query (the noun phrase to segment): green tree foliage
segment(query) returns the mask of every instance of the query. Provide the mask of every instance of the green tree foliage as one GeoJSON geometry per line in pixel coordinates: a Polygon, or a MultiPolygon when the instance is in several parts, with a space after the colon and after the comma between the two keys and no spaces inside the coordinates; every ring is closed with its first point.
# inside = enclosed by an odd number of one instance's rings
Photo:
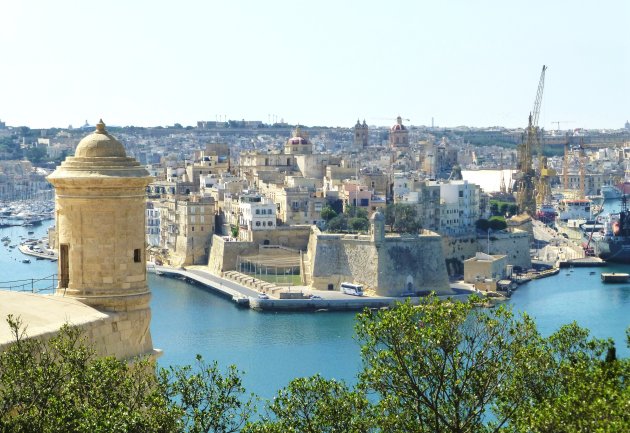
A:
{"type": "Polygon", "coordinates": [[[321,214],[322,219],[323,219],[327,222],[328,222],[333,218],[337,216],[337,212],[334,211],[329,205],[325,205],[322,209],[321,214]]]}
{"type": "MultiPolygon", "coordinates": [[[[263,433],[296,432],[390,432],[515,433],[626,432],[630,423],[630,359],[617,359],[612,341],[590,338],[588,331],[571,323],[548,337],[541,336],[528,315],[516,316],[504,305],[491,310],[477,308],[480,299],[472,297],[468,302],[442,301],[431,295],[414,307],[408,301],[389,310],[367,311],[359,315],[356,327],[364,366],[355,387],[317,376],[294,380],[267,403],[265,415],[253,422],[255,396],[246,395],[238,371],[232,366],[223,374],[215,363],[206,364],[199,356],[195,367],[173,367],[156,371],[153,363],[140,360],[130,364],[110,358],[97,358],[81,339],[78,329],[66,327],[47,341],[26,338],[18,320],[8,318],[15,342],[0,353],[0,432],[232,432],[263,433]]],[[[630,347],[630,328],[626,341],[630,347]]]]}
{"type": "MultiPolygon", "coordinates": [[[[523,354],[532,338],[538,336],[533,323],[527,316],[518,321],[508,309],[501,307],[491,311],[474,308],[474,303],[443,302],[432,296],[425,299],[417,308],[407,302],[390,311],[366,312],[359,316],[357,328],[358,337],[363,343],[361,351],[364,364],[361,381],[367,389],[375,391],[378,397],[376,404],[376,422],[383,431],[444,432],[466,432],[497,431],[509,421],[509,415],[495,411],[494,428],[488,429],[485,421],[492,406],[498,401],[500,386],[511,379],[517,370],[527,368],[523,354]]],[[[522,402],[518,401],[512,404],[517,407],[522,402]]]]}
{"type": "Polygon", "coordinates": [[[58,335],[45,342],[35,339],[27,339],[18,321],[9,316],[8,322],[16,341],[0,355],[0,432],[173,432],[177,424],[177,416],[161,393],[150,363],[144,360],[131,365],[110,358],[98,358],[81,340],[79,330],[64,325],[58,335]]]}
{"type": "Polygon", "coordinates": [[[354,231],[361,231],[366,232],[369,228],[369,222],[367,218],[352,217],[348,219],[348,228],[349,228],[354,231]]]}
{"type": "Polygon", "coordinates": [[[494,216],[490,218],[489,223],[489,228],[495,231],[507,229],[507,224],[505,220],[505,218],[496,216],[494,216]]]}
{"type": "Polygon", "coordinates": [[[177,367],[172,367],[160,370],[160,384],[168,398],[170,405],[181,418],[180,425],[186,427],[186,432],[197,433],[215,432],[220,433],[232,433],[240,431],[254,411],[255,396],[247,397],[241,379],[241,375],[234,366],[229,367],[226,373],[222,375],[216,361],[208,365],[199,354],[196,358],[197,364],[195,370],[191,366],[177,367]]]}
{"type": "Polygon", "coordinates": [[[246,431],[252,433],[282,433],[286,432],[339,433],[361,433],[375,431],[369,413],[370,405],[364,393],[359,390],[350,390],[344,383],[325,379],[317,375],[312,377],[295,379],[285,388],[279,391],[277,395],[267,406],[268,415],[258,422],[250,425],[246,431]]]}
{"type": "Polygon", "coordinates": [[[391,231],[399,233],[417,233],[421,226],[417,219],[417,211],[415,207],[407,204],[395,203],[397,204],[389,204],[385,209],[385,224],[389,226],[391,231]]]}
{"type": "Polygon", "coordinates": [[[327,230],[331,232],[337,232],[344,231],[348,229],[348,217],[344,214],[340,214],[328,221],[327,226],[327,230]]]}
{"type": "Polygon", "coordinates": [[[476,228],[483,231],[487,231],[490,227],[490,222],[486,219],[480,219],[475,222],[475,224],[476,228]]]}
{"type": "Polygon", "coordinates": [[[492,215],[499,215],[499,206],[498,202],[494,201],[491,201],[490,204],[490,211],[492,215]]]}
{"type": "MultiPolygon", "coordinates": [[[[505,390],[502,397],[505,403],[520,399],[525,402],[510,415],[514,432],[562,433],[577,432],[615,432],[630,431],[630,360],[616,360],[613,341],[590,338],[589,331],[573,323],[562,327],[547,339],[540,338],[530,344],[537,349],[528,354],[527,361],[532,372],[521,371],[505,390]]],[[[505,413],[511,413],[500,404],[498,408],[505,413]]]]}
{"type": "Polygon", "coordinates": [[[45,148],[37,147],[31,147],[26,150],[26,158],[34,164],[37,164],[45,160],[47,155],[46,150],[45,148]]]}

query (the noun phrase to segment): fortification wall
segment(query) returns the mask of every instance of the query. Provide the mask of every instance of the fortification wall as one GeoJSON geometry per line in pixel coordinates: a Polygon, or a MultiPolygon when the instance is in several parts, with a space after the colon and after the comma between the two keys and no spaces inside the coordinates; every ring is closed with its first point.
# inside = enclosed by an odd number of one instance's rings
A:
{"type": "Polygon", "coordinates": [[[377,247],[370,237],[334,234],[322,234],[313,229],[307,252],[310,259],[311,278],[310,285],[317,289],[326,290],[329,284],[333,284],[334,290],[339,290],[339,282],[346,281],[363,284],[365,288],[380,296],[397,296],[403,293],[430,290],[435,290],[442,293],[449,290],[448,279],[440,237],[436,235],[427,235],[402,237],[398,236],[388,237],[377,247]]]}
{"type": "Polygon", "coordinates": [[[379,285],[379,294],[385,296],[397,296],[403,293],[431,290],[440,293],[450,292],[447,270],[442,248],[442,242],[439,235],[422,235],[421,236],[399,237],[386,237],[384,243],[379,249],[378,281],[379,285]]]}
{"type": "Polygon", "coordinates": [[[475,235],[468,235],[464,236],[442,236],[442,242],[441,240],[448,275],[452,276],[457,275],[463,275],[464,271],[464,260],[474,257],[476,252],[479,251],[479,246],[477,238],[475,235]]]}
{"type": "Polygon", "coordinates": [[[256,254],[258,251],[258,244],[253,242],[243,242],[227,241],[220,236],[214,235],[212,241],[212,246],[210,252],[208,263],[209,271],[217,275],[222,275],[223,272],[236,269],[237,261],[237,256],[242,255],[256,254]]]}
{"type": "Polygon", "coordinates": [[[299,250],[306,250],[308,245],[311,229],[311,225],[289,226],[278,226],[273,230],[268,230],[252,231],[252,242],[258,244],[264,244],[267,240],[269,245],[280,245],[299,250]]]}
{"type": "MultiPolygon", "coordinates": [[[[507,263],[514,266],[519,266],[525,269],[531,268],[531,259],[529,250],[530,242],[530,237],[528,232],[519,230],[515,230],[511,232],[490,233],[490,254],[495,255],[502,254],[507,256],[507,263]]],[[[484,239],[479,239],[479,242],[485,246],[484,239]]]]}
{"type": "Polygon", "coordinates": [[[310,286],[322,290],[328,289],[328,284],[333,284],[334,290],[338,290],[341,282],[345,281],[363,284],[366,290],[376,290],[378,285],[377,273],[378,263],[378,256],[376,248],[372,242],[365,236],[340,235],[336,234],[321,234],[317,235],[314,233],[309,244],[309,252],[311,275],[310,286]]]}

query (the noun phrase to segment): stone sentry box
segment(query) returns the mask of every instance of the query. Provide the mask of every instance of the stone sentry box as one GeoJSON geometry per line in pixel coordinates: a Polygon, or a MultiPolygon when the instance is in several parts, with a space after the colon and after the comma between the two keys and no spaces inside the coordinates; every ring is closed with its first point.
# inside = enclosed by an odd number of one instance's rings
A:
{"type": "Polygon", "coordinates": [[[126,357],[152,352],[152,343],[149,329],[150,319],[150,292],[147,284],[145,258],[145,216],[146,188],[152,179],[149,174],[135,159],[127,157],[123,145],[106,131],[104,123],[100,121],[94,132],[81,140],[73,157],[68,157],[48,178],[55,188],[56,194],[55,212],[57,231],[59,285],[56,291],[56,296],[72,297],[100,311],[118,314],[112,325],[112,332],[116,337],[104,336],[115,346],[104,351],[120,357],[126,357]]]}

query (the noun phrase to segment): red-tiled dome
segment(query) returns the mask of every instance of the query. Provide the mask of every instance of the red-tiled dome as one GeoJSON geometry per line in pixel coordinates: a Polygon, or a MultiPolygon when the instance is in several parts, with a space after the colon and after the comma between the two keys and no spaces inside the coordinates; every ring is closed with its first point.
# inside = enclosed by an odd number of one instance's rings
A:
{"type": "Polygon", "coordinates": [[[288,140],[289,145],[290,144],[293,145],[304,144],[308,144],[308,140],[302,137],[293,137],[288,140]]]}
{"type": "Polygon", "coordinates": [[[397,123],[391,127],[391,131],[405,131],[406,129],[406,127],[402,124],[402,120],[401,116],[398,116],[397,119],[397,123]]]}

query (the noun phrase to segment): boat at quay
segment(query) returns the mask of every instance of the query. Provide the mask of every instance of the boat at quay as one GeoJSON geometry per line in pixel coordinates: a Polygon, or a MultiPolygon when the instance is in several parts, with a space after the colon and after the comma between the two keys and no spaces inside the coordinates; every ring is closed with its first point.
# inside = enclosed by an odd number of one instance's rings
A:
{"type": "Polygon", "coordinates": [[[630,210],[628,210],[626,195],[621,198],[621,210],[617,213],[610,213],[605,221],[603,235],[597,238],[595,242],[595,249],[599,257],[604,260],[612,262],[625,263],[630,263],[630,210]]]}
{"type": "MultiPolygon", "coordinates": [[[[148,280],[152,293],[152,317],[151,330],[154,346],[163,350],[164,354],[158,361],[161,366],[194,364],[196,354],[200,354],[207,360],[217,360],[222,369],[233,363],[244,372],[243,382],[248,390],[268,399],[293,378],[313,375],[319,373],[328,378],[342,379],[353,384],[361,367],[360,344],[355,338],[355,312],[260,312],[237,307],[233,301],[210,291],[204,287],[181,280],[149,274],[148,280]]],[[[625,330],[630,324],[630,284],[623,283],[611,285],[602,283],[599,272],[627,272],[627,267],[619,264],[608,264],[593,275],[590,268],[575,268],[551,277],[531,281],[520,286],[507,302],[517,311],[525,311],[534,318],[541,332],[547,336],[561,325],[575,320],[598,337],[615,339],[619,356],[630,356],[625,344],[625,330]]],[[[42,277],[57,273],[57,264],[46,260],[32,260],[30,264],[20,263],[25,257],[17,248],[11,249],[0,245],[0,282],[42,277]]],[[[0,238],[7,236],[16,244],[21,237],[41,238],[53,221],[49,220],[36,227],[15,227],[0,229],[0,238]],[[36,232],[29,236],[28,231],[36,232]]]]}

